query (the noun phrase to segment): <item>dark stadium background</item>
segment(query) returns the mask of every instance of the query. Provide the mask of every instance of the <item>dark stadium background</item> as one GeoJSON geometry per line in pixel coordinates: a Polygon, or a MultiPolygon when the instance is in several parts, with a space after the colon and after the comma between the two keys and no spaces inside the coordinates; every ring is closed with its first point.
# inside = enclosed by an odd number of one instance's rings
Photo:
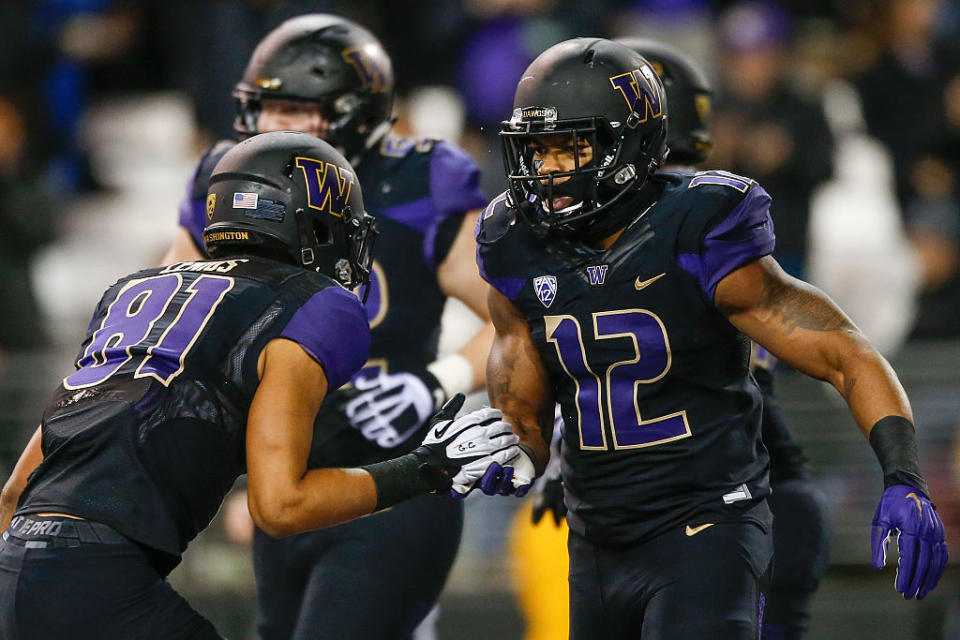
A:
{"type": "MultiPolygon", "coordinates": [[[[891,359],[915,405],[922,461],[956,558],[960,536],[960,439],[960,2],[956,0],[801,0],[756,4],[700,0],[382,0],[236,0],[4,0],[0,7],[0,397],[0,481],[5,478],[40,415],[46,397],[69,368],[99,292],[119,276],[159,260],[176,229],[176,208],[194,161],[208,142],[230,134],[233,109],[230,91],[257,39],[289,16],[316,11],[339,12],[373,29],[393,56],[400,92],[398,130],[459,140],[485,169],[484,184],[491,197],[504,188],[496,123],[509,113],[513,87],[526,64],[545,47],[574,35],[649,35],[673,42],[705,66],[717,87],[714,155],[708,164],[756,177],[773,195],[780,262],[829,292],[891,359]]],[[[855,640],[960,638],[960,575],[952,565],[937,590],[924,602],[903,602],[893,590],[894,571],[869,568],[869,523],[880,492],[879,467],[833,391],[789,371],[780,374],[777,387],[797,437],[806,447],[813,479],[828,499],[833,534],[830,564],[813,608],[810,638],[855,640]]],[[[507,531],[521,500],[471,498],[468,503],[464,545],[441,603],[441,639],[522,638],[523,624],[514,597],[507,531]]],[[[228,538],[222,515],[191,548],[173,580],[182,593],[234,640],[252,638],[253,585],[247,549],[228,538]]],[[[449,308],[442,342],[449,350],[474,322],[461,307],[449,308]]]]}

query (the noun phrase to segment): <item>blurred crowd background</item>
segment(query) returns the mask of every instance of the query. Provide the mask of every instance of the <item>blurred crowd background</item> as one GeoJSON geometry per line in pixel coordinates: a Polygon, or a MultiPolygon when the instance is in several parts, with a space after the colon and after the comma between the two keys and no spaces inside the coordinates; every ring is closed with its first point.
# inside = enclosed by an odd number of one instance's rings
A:
{"type": "MultiPolygon", "coordinates": [[[[546,47],[572,36],[647,36],[673,43],[703,65],[714,83],[714,151],[707,164],[753,177],[773,195],[778,258],[787,270],[824,288],[893,361],[914,401],[922,458],[956,558],[960,556],[960,69],[960,0],[784,0],[776,3],[694,0],[168,0],[5,0],[0,5],[0,386],[0,479],[4,479],[41,412],[47,394],[69,368],[93,307],[103,289],[119,276],[158,261],[176,231],[176,206],[200,151],[211,142],[231,135],[234,112],[231,91],[258,39],[289,17],[307,12],[338,12],[372,29],[392,56],[399,89],[397,131],[456,140],[480,162],[491,197],[505,188],[497,128],[511,110],[514,87],[526,65],[546,47]]],[[[892,569],[877,575],[868,566],[869,521],[881,487],[877,465],[838,400],[818,384],[786,371],[778,386],[798,439],[806,446],[812,474],[830,502],[834,534],[830,569],[814,607],[811,638],[960,638],[960,575],[952,568],[935,594],[922,603],[897,602],[892,569]]],[[[442,603],[440,638],[521,638],[523,633],[508,556],[510,522],[522,500],[470,498],[464,546],[442,603]]],[[[234,640],[251,637],[253,581],[242,540],[228,538],[222,518],[190,551],[172,580],[234,640]]],[[[450,349],[472,321],[458,308],[446,315],[444,343],[450,349]]]]}

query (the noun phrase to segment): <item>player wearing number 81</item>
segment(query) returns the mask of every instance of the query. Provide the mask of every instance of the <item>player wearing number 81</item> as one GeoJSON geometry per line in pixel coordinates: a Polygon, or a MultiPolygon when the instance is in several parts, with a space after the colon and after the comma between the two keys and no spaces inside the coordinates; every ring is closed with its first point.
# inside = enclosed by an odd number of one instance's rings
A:
{"type": "Polygon", "coordinates": [[[0,637],[5,640],[90,639],[220,640],[219,634],[164,581],[188,544],[208,524],[238,476],[247,472],[250,511],[259,527],[271,535],[282,536],[337,524],[390,506],[402,500],[473,481],[469,471],[486,455],[510,456],[517,439],[494,411],[453,421],[463,397],[458,395],[435,417],[425,443],[405,456],[360,468],[307,469],[314,419],[328,389],[338,389],[364,364],[371,338],[362,302],[348,290],[368,280],[374,231],[351,165],[327,143],[307,134],[279,131],[250,138],[229,151],[214,169],[207,201],[210,219],[204,235],[211,259],[149,269],[120,279],[106,291],[93,315],[74,373],[66,377],[46,408],[41,424],[3,489],[0,512],[0,637]]]}
{"type": "Polygon", "coordinates": [[[520,435],[525,451],[502,470],[491,465],[481,485],[486,493],[508,493],[518,472],[544,468],[557,400],[563,417],[562,474],[569,516],[571,638],[670,640],[701,638],[745,639],[758,637],[771,555],[768,456],[760,440],[761,395],[749,372],[749,336],[799,370],[831,382],[840,390],[880,458],[887,488],[879,509],[876,550],[891,528],[902,530],[901,542],[925,550],[902,565],[896,587],[908,597],[925,595],[936,583],[947,560],[942,528],[918,468],[909,404],[892,370],[849,321],[822,293],[785,275],[770,255],[775,243],[767,193],[751,179],[724,172],[658,173],[666,155],[666,124],[670,115],[660,79],[647,61],[626,46],[604,40],[579,38],[550,47],[527,68],[518,86],[512,116],[501,128],[510,190],[490,203],[477,227],[479,268],[492,287],[489,303],[497,334],[487,370],[491,399],[520,435]],[[901,494],[909,493],[923,504],[908,510],[901,494]]]}

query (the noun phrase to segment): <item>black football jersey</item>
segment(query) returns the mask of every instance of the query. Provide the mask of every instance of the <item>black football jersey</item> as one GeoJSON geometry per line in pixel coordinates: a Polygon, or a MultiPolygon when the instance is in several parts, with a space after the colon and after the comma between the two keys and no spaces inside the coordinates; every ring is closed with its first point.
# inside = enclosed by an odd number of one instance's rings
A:
{"type": "MultiPolygon", "coordinates": [[[[466,212],[483,208],[488,201],[479,188],[479,167],[465,152],[447,142],[387,135],[378,147],[367,152],[355,168],[364,191],[364,206],[376,218],[380,236],[377,241],[369,291],[365,304],[372,340],[369,360],[357,376],[373,376],[380,372],[418,371],[435,359],[441,314],[446,299],[437,282],[436,269],[446,256],[466,212]]],[[[312,467],[368,463],[392,457],[420,443],[416,433],[394,448],[385,450],[350,427],[343,413],[335,408],[343,399],[332,393],[318,419],[310,463],[312,467]]],[[[180,208],[180,225],[189,231],[199,249],[203,251],[202,233],[205,221],[205,200],[209,177],[217,161],[235,144],[225,140],[211,147],[200,161],[180,208]]]]}
{"type": "Polygon", "coordinates": [[[772,486],[788,480],[807,477],[806,458],[801,447],[787,425],[783,410],[774,392],[774,380],[778,359],[756,343],[752,343],[751,370],[762,394],[763,402],[763,416],[761,426],[761,437],[770,457],[770,479],[772,486]]]}
{"type": "Polygon", "coordinates": [[[738,267],[772,252],[775,243],[767,193],[752,180],[724,172],[702,172],[694,174],[660,173],[660,197],[637,216],[608,250],[598,252],[572,240],[539,238],[508,204],[504,194],[486,208],[478,225],[478,261],[482,276],[524,314],[563,413],[563,476],[572,529],[593,541],[615,544],[640,542],[671,526],[694,522],[715,522],[763,512],[762,503],[769,490],[767,475],[768,457],[760,439],[761,397],[749,370],[750,344],[714,306],[713,299],[718,281],[738,267]]]}
{"type": "Polygon", "coordinates": [[[107,524],[137,542],[176,558],[199,531],[206,527],[237,477],[245,472],[245,436],[247,412],[258,384],[257,361],[262,348],[273,338],[294,340],[324,368],[331,389],[342,385],[362,366],[368,355],[369,335],[364,310],[355,296],[325,276],[263,258],[241,258],[181,263],[142,271],[121,279],[105,292],[93,316],[73,373],[65,378],[47,407],[42,422],[43,462],[31,476],[17,513],[64,512],[107,524]]]}

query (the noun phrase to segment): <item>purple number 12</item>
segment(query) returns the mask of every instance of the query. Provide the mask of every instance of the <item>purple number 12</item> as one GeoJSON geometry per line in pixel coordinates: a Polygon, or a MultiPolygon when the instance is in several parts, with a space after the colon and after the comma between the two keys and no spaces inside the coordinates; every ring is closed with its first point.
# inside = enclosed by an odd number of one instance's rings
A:
{"type": "Polygon", "coordinates": [[[609,450],[605,425],[609,422],[613,450],[648,447],[691,436],[685,410],[654,418],[642,419],[637,399],[637,385],[654,383],[666,375],[673,362],[666,330],[661,320],[654,313],[638,309],[592,313],[594,335],[597,340],[629,338],[633,346],[630,358],[610,364],[601,377],[589,367],[580,322],[570,314],[544,317],[547,341],[553,344],[566,375],[574,381],[576,388],[575,400],[581,450],[609,450]]]}
{"type": "Polygon", "coordinates": [[[184,287],[184,278],[179,272],[130,281],[123,287],[109,307],[100,327],[96,330],[78,363],[78,370],[64,380],[64,388],[77,389],[97,385],[107,380],[135,357],[142,359],[134,374],[134,378],[153,377],[166,386],[184,369],[184,359],[219,304],[234,284],[233,278],[203,274],[184,287]],[[145,347],[135,356],[132,347],[144,346],[156,322],[169,311],[176,315],[154,344],[145,347]]]}

